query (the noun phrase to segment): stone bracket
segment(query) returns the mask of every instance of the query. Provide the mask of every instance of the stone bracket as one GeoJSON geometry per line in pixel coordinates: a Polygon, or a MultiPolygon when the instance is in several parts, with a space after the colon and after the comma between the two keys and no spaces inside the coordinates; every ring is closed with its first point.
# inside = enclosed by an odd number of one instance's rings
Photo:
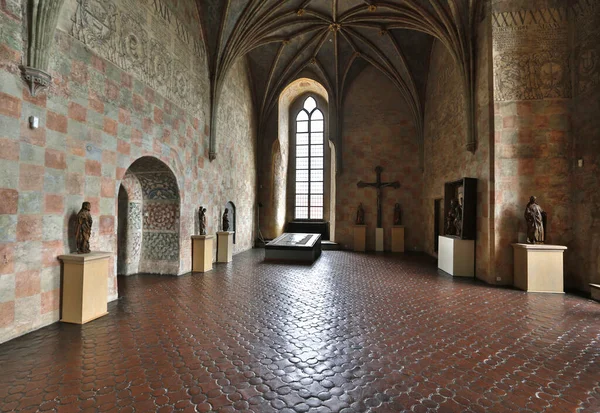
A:
{"type": "Polygon", "coordinates": [[[20,69],[21,69],[22,77],[27,84],[31,96],[36,97],[38,93],[43,91],[49,88],[52,79],[50,75],[46,72],[42,70],[31,67],[21,66],[20,69]]]}

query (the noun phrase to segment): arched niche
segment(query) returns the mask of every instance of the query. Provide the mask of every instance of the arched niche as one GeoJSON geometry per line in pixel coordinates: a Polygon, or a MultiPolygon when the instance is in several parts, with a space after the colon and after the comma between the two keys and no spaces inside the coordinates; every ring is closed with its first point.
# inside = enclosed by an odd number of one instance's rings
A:
{"type": "Polygon", "coordinates": [[[135,161],[126,172],[119,188],[118,204],[118,238],[117,269],[119,275],[129,275],[139,273],[178,274],[180,249],[180,196],[176,177],[170,168],[162,161],[154,157],[146,156],[135,161]]]}

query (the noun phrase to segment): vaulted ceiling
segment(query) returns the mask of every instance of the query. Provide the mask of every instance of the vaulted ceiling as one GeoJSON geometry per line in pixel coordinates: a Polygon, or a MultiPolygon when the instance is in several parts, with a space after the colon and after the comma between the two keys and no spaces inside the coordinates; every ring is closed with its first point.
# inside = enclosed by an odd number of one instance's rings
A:
{"type": "Polygon", "coordinates": [[[201,16],[211,73],[213,111],[218,103],[219,92],[228,70],[239,57],[248,56],[250,65],[260,122],[264,122],[276,105],[279,94],[285,86],[302,74],[309,72],[329,90],[330,101],[339,108],[350,83],[367,65],[373,65],[393,82],[409,104],[418,129],[422,132],[424,100],[430,52],[433,39],[437,38],[447,47],[463,74],[467,99],[472,85],[472,36],[477,6],[482,0],[392,0],[380,1],[350,0],[197,0],[201,16]]]}

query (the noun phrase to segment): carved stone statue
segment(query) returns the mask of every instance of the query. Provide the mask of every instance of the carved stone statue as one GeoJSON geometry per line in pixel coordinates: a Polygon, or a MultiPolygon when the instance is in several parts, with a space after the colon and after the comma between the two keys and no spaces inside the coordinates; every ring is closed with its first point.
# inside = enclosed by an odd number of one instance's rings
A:
{"type": "Polygon", "coordinates": [[[456,235],[456,227],[455,223],[456,219],[456,212],[457,200],[452,198],[449,210],[446,217],[445,228],[445,235],[453,236],[456,235]]]}
{"type": "Polygon", "coordinates": [[[365,219],[364,211],[362,203],[360,203],[357,210],[356,217],[355,221],[356,225],[364,225],[365,219]]]}
{"type": "Polygon", "coordinates": [[[394,210],[394,214],[393,225],[401,225],[401,211],[400,204],[396,202],[394,210]]]}
{"type": "Polygon", "coordinates": [[[91,234],[93,220],[90,211],[92,205],[88,202],[83,202],[82,207],[77,216],[76,239],[77,253],[81,254],[90,253],[90,245],[89,241],[91,234]]]}
{"type": "Polygon", "coordinates": [[[201,206],[198,213],[199,215],[199,234],[202,235],[206,235],[206,231],[207,223],[206,213],[207,209],[201,206]]]}
{"type": "Polygon", "coordinates": [[[527,243],[534,244],[543,244],[545,240],[545,228],[546,214],[537,203],[537,199],[535,196],[531,196],[526,208],[524,215],[527,225],[527,243]]]}
{"type": "Polygon", "coordinates": [[[463,236],[462,235],[462,209],[461,200],[459,199],[456,203],[454,215],[455,215],[454,221],[455,231],[455,235],[459,237],[463,236]]]}
{"type": "Polygon", "coordinates": [[[222,230],[225,231],[229,231],[229,223],[228,208],[225,208],[222,221],[222,230]]]}

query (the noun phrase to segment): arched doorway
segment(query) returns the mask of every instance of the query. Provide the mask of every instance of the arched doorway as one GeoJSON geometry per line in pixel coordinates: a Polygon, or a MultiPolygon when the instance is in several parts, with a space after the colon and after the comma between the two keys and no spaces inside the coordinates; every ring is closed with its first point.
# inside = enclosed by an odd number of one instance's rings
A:
{"type": "Polygon", "coordinates": [[[147,156],[138,159],[131,165],[125,174],[119,189],[118,202],[118,234],[117,274],[122,275],[130,275],[140,273],[171,274],[175,276],[179,272],[180,238],[180,197],[176,177],[168,166],[157,158],[147,156]]]}

